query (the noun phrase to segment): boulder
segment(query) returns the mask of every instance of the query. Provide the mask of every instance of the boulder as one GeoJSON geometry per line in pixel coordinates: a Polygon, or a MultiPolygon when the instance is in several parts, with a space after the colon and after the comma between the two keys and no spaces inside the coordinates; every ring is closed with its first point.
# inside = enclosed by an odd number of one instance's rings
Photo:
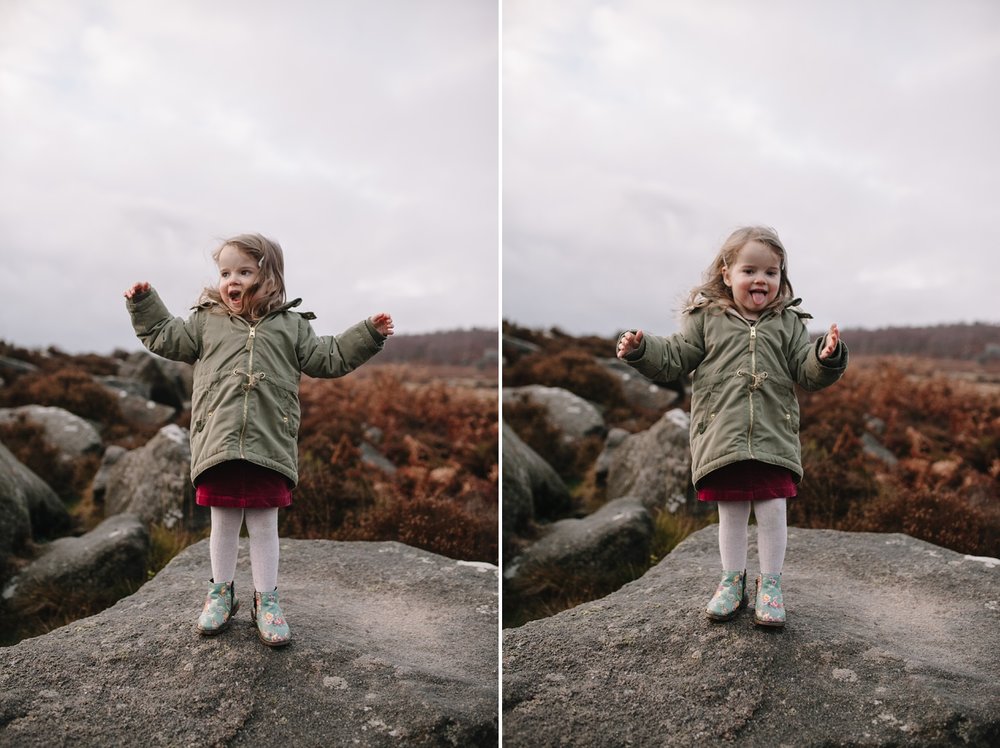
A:
{"type": "Polygon", "coordinates": [[[678,404],[684,393],[684,385],[680,381],[666,385],[655,383],[645,377],[628,364],[616,357],[595,359],[618,380],[625,400],[630,406],[662,412],[678,404]]]}
{"type": "Polygon", "coordinates": [[[541,406],[547,411],[547,421],[560,432],[563,441],[570,444],[592,434],[603,435],[606,429],[604,418],[595,406],[588,401],[565,389],[540,385],[528,385],[521,387],[504,387],[502,393],[503,404],[508,404],[512,402],[525,401],[541,406]]]}
{"type": "Polygon", "coordinates": [[[208,524],[209,512],[195,510],[195,491],[190,476],[190,447],[187,429],[172,424],[162,428],[146,445],[122,455],[109,469],[104,497],[105,516],[126,512],[137,514],[148,524],[162,524],[169,529],[181,524],[188,529],[196,529],[208,524]]]}
{"type": "Polygon", "coordinates": [[[380,452],[377,448],[367,441],[362,441],[360,448],[360,457],[362,462],[367,465],[376,468],[389,475],[395,474],[398,468],[380,452]]]}
{"type": "Polygon", "coordinates": [[[6,556],[12,551],[23,546],[31,537],[39,538],[52,537],[68,529],[72,523],[69,513],[57,494],[36,474],[16,458],[4,445],[0,442],[0,557],[6,556]]]}
{"type": "Polygon", "coordinates": [[[638,497],[647,508],[674,512],[686,503],[691,479],[691,462],[689,438],[689,414],[679,409],[673,409],[664,414],[650,429],[629,436],[613,447],[608,444],[601,465],[607,465],[606,475],[598,475],[597,480],[606,482],[608,500],[624,496],[638,497]]]}
{"type": "Polygon", "coordinates": [[[2,597],[4,605],[14,611],[28,611],[37,606],[39,601],[54,598],[71,598],[78,603],[90,598],[109,604],[117,599],[108,595],[113,592],[124,593],[128,584],[138,587],[145,581],[149,548],[149,536],[144,523],[134,514],[121,514],[105,520],[94,529],[80,537],[65,537],[52,541],[42,550],[42,554],[18,574],[3,588],[2,597]]]}
{"type": "Polygon", "coordinates": [[[190,403],[192,388],[192,367],[188,364],[169,360],[144,351],[136,351],[119,364],[118,377],[125,380],[131,380],[142,383],[149,389],[149,399],[182,411],[190,403]]]}
{"type": "Polygon", "coordinates": [[[0,409],[0,423],[12,423],[22,418],[28,422],[36,424],[42,428],[45,442],[60,454],[61,459],[69,461],[87,454],[100,452],[102,448],[102,440],[96,429],[86,420],[62,408],[49,406],[27,405],[15,408],[0,409]]]}
{"type": "Polygon", "coordinates": [[[109,445],[106,449],[103,456],[101,465],[94,477],[91,484],[91,496],[94,503],[97,507],[103,507],[108,484],[110,477],[112,468],[118,461],[123,456],[129,451],[118,445],[109,445]]]}
{"type": "Polygon", "coordinates": [[[564,482],[550,465],[518,437],[512,428],[504,422],[502,429],[502,509],[504,546],[516,534],[522,531],[537,516],[556,516],[569,510],[572,505],[570,494],[564,482]]]}
{"type": "Polygon", "coordinates": [[[19,359],[5,356],[0,356],[0,373],[10,375],[10,374],[17,375],[36,372],[38,371],[38,366],[19,359]]]}
{"type": "Polygon", "coordinates": [[[1000,648],[995,646],[1000,618],[1000,560],[970,557],[900,534],[853,533],[791,528],[783,581],[788,622],[784,630],[754,627],[750,610],[725,624],[707,620],[703,610],[720,577],[717,525],[692,534],[644,576],[604,598],[504,632],[503,721],[505,746],[680,745],[850,745],[883,746],[995,745],[1000,732],[1000,648]]]}
{"type": "Polygon", "coordinates": [[[585,580],[593,587],[599,587],[609,579],[621,579],[628,567],[648,566],[653,524],[650,514],[640,501],[631,497],[622,497],[606,504],[596,512],[582,519],[565,519],[553,523],[540,540],[527,547],[523,553],[515,559],[503,575],[509,583],[516,586],[520,575],[530,578],[539,570],[555,570],[559,576],[585,580]]]}
{"type": "Polygon", "coordinates": [[[8,558],[25,547],[31,538],[31,521],[26,494],[35,485],[33,480],[41,480],[13,456],[13,454],[0,442],[0,585],[3,582],[8,558]]]}
{"type": "Polygon", "coordinates": [[[293,642],[275,651],[260,643],[250,616],[252,586],[244,539],[235,588],[242,605],[231,627],[216,637],[202,637],[194,629],[211,573],[207,538],[183,551],[138,592],[101,613],[0,650],[0,744],[24,746],[79,745],[210,746],[214,745],[365,746],[494,746],[498,745],[497,654],[498,586],[496,566],[457,561],[399,544],[305,540],[281,540],[281,602],[291,627],[293,642]]]}
{"type": "Polygon", "coordinates": [[[147,426],[160,427],[171,421],[177,413],[176,409],[170,406],[160,404],[154,401],[112,385],[104,384],[105,388],[116,395],[118,404],[123,418],[129,424],[135,426],[147,426]]]}

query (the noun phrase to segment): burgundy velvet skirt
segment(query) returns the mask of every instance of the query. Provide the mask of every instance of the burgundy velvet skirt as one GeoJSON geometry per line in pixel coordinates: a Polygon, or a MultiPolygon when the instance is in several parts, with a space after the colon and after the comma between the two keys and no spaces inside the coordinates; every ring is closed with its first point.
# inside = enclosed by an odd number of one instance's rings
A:
{"type": "Polygon", "coordinates": [[[291,504],[291,487],[287,478],[280,473],[244,460],[230,460],[210,468],[202,473],[196,481],[196,501],[197,505],[238,508],[263,508],[286,507],[291,504]]]}
{"type": "Polygon", "coordinates": [[[798,495],[793,473],[787,468],[757,461],[748,460],[729,464],[712,472],[701,480],[698,487],[698,501],[749,501],[779,498],[790,498],[798,495]]]}

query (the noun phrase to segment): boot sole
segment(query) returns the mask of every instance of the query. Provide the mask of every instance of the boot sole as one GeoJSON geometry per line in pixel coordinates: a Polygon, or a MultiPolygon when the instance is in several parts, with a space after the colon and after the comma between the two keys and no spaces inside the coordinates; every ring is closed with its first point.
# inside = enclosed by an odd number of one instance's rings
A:
{"type": "Polygon", "coordinates": [[[196,625],[196,628],[199,633],[204,636],[214,636],[220,634],[228,628],[239,609],[240,606],[239,601],[236,601],[226,621],[221,624],[218,628],[212,629],[204,629],[196,625]]]}
{"type": "Polygon", "coordinates": [[[741,610],[747,607],[748,603],[748,598],[744,593],[744,596],[741,600],[739,606],[732,613],[726,614],[716,614],[706,610],[706,617],[712,621],[721,622],[726,622],[731,620],[737,616],[741,610]]]}
{"type": "Polygon", "coordinates": [[[756,618],[755,615],[754,623],[759,626],[771,628],[782,628],[786,625],[784,622],[776,622],[764,621],[756,618]]]}

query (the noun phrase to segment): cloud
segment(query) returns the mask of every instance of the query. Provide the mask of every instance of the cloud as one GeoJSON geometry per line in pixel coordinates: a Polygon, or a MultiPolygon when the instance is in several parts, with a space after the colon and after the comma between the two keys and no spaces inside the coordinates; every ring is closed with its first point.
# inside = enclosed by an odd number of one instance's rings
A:
{"type": "Polygon", "coordinates": [[[985,0],[945,7],[933,2],[832,5],[652,2],[637,0],[571,3],[512,1],[504,4],[503,108],[504,124],[503,316],[522,324],[604,335],[635,324],[669,333],[674,328],[678,301],[696,283],[726,235],[738,225],[762,223],[776,227],[789,250],[793,284],[821,325],[875,326],[1000,319],[987,302],[993,292],[981,268],[987,263],[988,223],[1000,186],[996,170],[1000,105],[990,93],[1000,85],[1000,9],[985,0]]]}
{"type": "Polygon", "coordinates": [[[22,345],[96,351],[136,347],[120,295],[134,280],[149,279],[176,314],[183,314],[213,276],[210,254],[226,236],[257,230],[280,241],[286,253],[288,292],[318,314],[317,331],[334,332],[379,309],[391,311],[400,333],[497,324],[498,163],[497,10],[488,3],[436,0],[416,4],[395,0],[361,3],[176,2],[150,9],[122,0],[6,4],[0,13],[0,247],[7,272],[1,280],[0,338],[22,345]],[[407,283],[379,282],[397,276],[407,283]]]}

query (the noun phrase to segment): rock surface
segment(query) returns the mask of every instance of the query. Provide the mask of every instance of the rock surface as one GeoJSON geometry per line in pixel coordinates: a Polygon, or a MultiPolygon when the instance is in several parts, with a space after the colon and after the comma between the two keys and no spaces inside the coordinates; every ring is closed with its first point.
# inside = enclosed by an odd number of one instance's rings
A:
{"type": "Polygon", "coordinates": [[[43,480],[14,456],[4,445],[0,442],[0,567],[5,556],[22,546],[33,537],[46,537],[68,528],[71,523],[69,513],[57,495],[43,480]]]}
{"type": "Polygon", "coordinates": [[[202,526],[208,521],[209,512],[196,512],[194,489],[190,477],[190,448],[188,430],[172,424],[160,429],[156,436],[143,446],[120,456],[108,469],[104,495],[105,516],[126,512],[137,514],[148,524],[160,523],[169,528],[180,524],[192,529],[202,526]]]}
{"type": "Polygon", "coordinates": [[[603,434],[606,429],[604,418],[592,403],[565,389],[540,385],[529,385],[518,387],[503,387],[502,398],[504,404],[520,401],[525,401],[543,407],[547,414],[547,421],[558,430],[564,443],[574,443],[591,434],[603,434]]]}
{"type": "Polygon", "coordinates": [[[118,376],[123,379],[140,382],[149,388],[149,396],[153,401],[167,405],[177,409],[183,409],[190,402],[192,386],[192,367],[188,364],[168,360],[144,351],[136,351],[119,365],[118,376]]]}
{"type": "Polygon", "coordinates": [[[193,628],[211,575],[207,539],[183,551],[150,583],[104,612],[0,651],[0,744],[23,746],[79,745],[194,746],[231,745],[344,746],[497,746],[497,574],[495,566],[459,562],[396,543],[351,543],[315,540],[282,540],[279,590],[294,640],[287,648],[272,650],[259,643],[249,614],[252,598],[246,540],[243,544],[235,588],[242,605],[231,628],[216,637],[199,637],[193,628]]]}
{"type": "Polygon", "coordinates": [[[14,577],[3,589],[2,596],[3,604],[16,611],[28,610],[40,599],[53,596],[71,596],[79,600],[90,590],[98,599],[105,599],[111,590],[124,589],[124,583],[132,583],[134,589],[145,581],[149,544],[149,536],[145,525],[136,515],[122,514],[105,520],[92,530],[80,537],[63,537],[49,543],[40,556],[14,577]]]}
{"type": "Polygon", "coordinates": [[[686,503],[691,477],[691,460],[689,438],[689,414],[679,409],[674,409],[664,414],[650,429],[627,437],[615,446],[609,440],[599,461],[608,468],[606,475],[597,478],[606,481],[608,500],[629,495],[641,498],[647,508],[673,512],[686,503]]]}
{"type": "Polygon", "coordinates": [[[503,540],[506,547],[510,538],[525,527],[537,515],[554,516],[571,508],[570,493],[564,482],[548,463],[518,437],[512,427],[503,422],[502,429],[502,469],[503,479],[502,496],[503,540]]]}
{"type": "Polygon", "coordinates": [[[14,408],[0,409],[0,423],[9,423],[21,418],[42,427],[45,443],[60,453],[62,459],[73,459],[88,453],[100,452],[102,448],[102,440],[96,429],[86,420],[62,408],[37,405],[27,405],[14,408]]]}
{"type": "Polygon", "coordinates": [[[619,577],[623,566],[634,565],[648,565],[650,543],[653,531],[653,523],[649,513],[637,498],[623,497],[608,503],[592,514],[580,519],[564,519],[550,525],[544,537],[527,548],[505,572],[505,578],[515,583],[519,574],[530,575],[533,570],[546,567],[558,570],[560,574],[586,579],[592,582],[609,575],[619,577]]]}
{"type": "Polygon", "coordinates": [[[613,357],[596,359],[600,364],[619,381],[624,396],[629,405],[662,412],[675,405],[682,396],[684,391],[684,385],[680,382],[673,383],[669,387],[653,382],[645,377],[624,361],[613,357]]]}
{"type": "Polygon", "coordinates": [[[645,576],[604,598],[504,633],[504,746],[745,745],[988,746],[1000,739],[1000,645],[1000,561],[965,556],[904,535],[791,529],[783,584],[789,620],[784,630],[757,629],[746,610],[728,624],[709,621],[702,612],[720,576],[716,525],[691,535],[645,576]]]}

